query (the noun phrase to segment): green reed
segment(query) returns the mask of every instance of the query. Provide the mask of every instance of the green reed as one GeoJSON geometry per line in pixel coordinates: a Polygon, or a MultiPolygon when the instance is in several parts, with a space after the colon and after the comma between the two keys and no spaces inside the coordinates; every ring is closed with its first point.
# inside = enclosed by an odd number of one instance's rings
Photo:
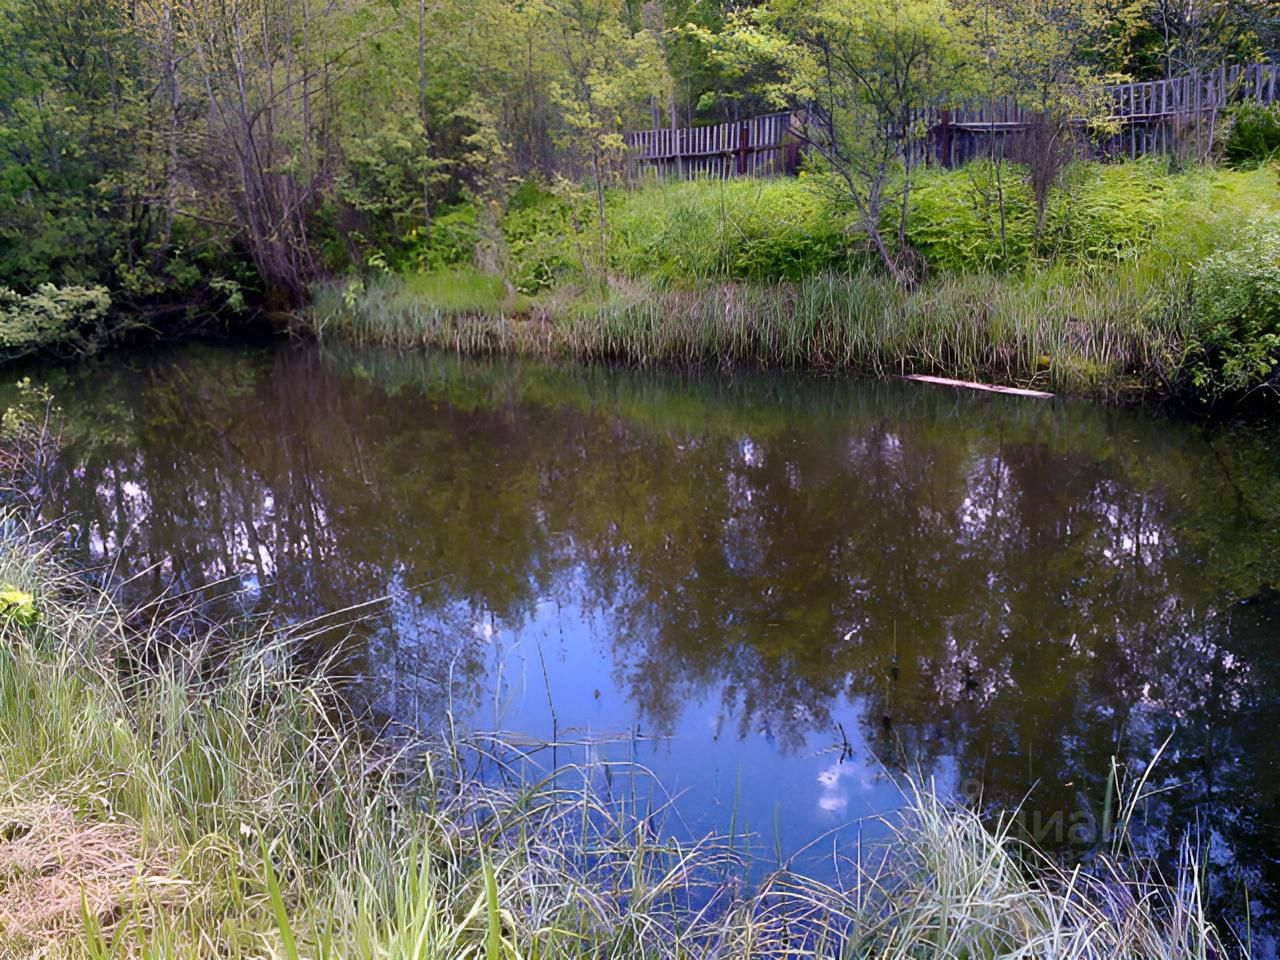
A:
{"type": "Polygon", "coordinates": [[[321,338],[382,346],[441,349],[466,353],[525,353],[650,364],[698,364],[841,369],[877,376],[923,373],[1097,395],[1161,387],[1176,382],[1191,333],[1186,282],[1177,272],[1158,273],[1133,263],[1102,270],[1062,267],[1021,275],[942,275],[909,292],[872,269],[824,272],[799,281],[770,283],[712,282],[693,289],[658,288],[634,281],[615,281],[605,293],[577,294],[564,290],[520,312],[454,310],[406,294],[397,279],[389,277],[370,284],[355,302],[344,303],[335,290],[319,290],[311,315],[311,327],[321,338]]]}

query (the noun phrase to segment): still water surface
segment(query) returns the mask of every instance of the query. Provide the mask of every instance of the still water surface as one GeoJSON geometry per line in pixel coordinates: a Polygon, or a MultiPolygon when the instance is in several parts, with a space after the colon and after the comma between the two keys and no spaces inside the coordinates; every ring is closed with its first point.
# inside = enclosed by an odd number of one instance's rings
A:
{"type": "Polygon", "coordinates": [[[86,562],[108,562],[150,593],[230,578],[243,605],[273,605],[298,620],[379,597],[348,644],[359,696],[381,716],[430,730],[451,715],[473,729],[596,743],[577,759],[632,759],[652,769],[676,799],[684,831],[754,830],[763,852],[813,869],[851,834],[814,838],[902,802],[891,777],[907,769],[935,776],[944,788],[1021,809],[1025,827],[1051,846],[1086,854],[1095,841],[1111,757],[1135,770],[1173,735],[1154,780],[1174,788],[1150,806],[1144,836],[1166,847],[1187,826],[1198,827],[1224,882],[1271,900],[1280,858],[1280,438],[1266,425],[1209,429],[1150,414],[1080,404],[966,395],[931,387],[816,378],[583,370],[510,362],[293,347],[264,349],[196,348],[48,374],[66,416],[68,447],[51,482],[49,511],[74,521],[73,547],[86,562]]]}

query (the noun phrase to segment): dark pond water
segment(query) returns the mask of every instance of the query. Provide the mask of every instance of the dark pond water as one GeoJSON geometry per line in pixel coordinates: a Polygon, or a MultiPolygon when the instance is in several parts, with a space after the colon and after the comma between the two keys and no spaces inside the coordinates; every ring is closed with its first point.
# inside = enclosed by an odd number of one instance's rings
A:
{"type": "Polygon", "coordinates": [[[1280,878],[1280,438],[1266,423],[1210,430],[1163,417],[1089,405],[966,395],[931,387],[795,377],[672,375],[295,347],[258,350],[200,348],[47,374],[66,414],[68,448],[52,482],[51,511],[75,521],[74,549],[158,591],[231,577],[246,605],[273,603],[297,619],[387,595],[389,601],[368,609],[351,654],[360,694],[380,715],[431,730],[446,720],[538,738],[594,741],[578,758],[638,760],[672,790],[685,830],[754,830],[764,851],[814,868],[848,832],[799,852],[823,833],[901,803],[892,776],[909,769],[935,776],[944,788],[1021,808],[1024,826],[1050,846],[1087,853],[1095,839],[1111,757],[1136,770],[1172,735],[1154,781],[1173,787],[1149,808],[1144,835],[1161,844],[1196,826],[1225,891],[1243,886],[1267,900],[1280,878]]]}

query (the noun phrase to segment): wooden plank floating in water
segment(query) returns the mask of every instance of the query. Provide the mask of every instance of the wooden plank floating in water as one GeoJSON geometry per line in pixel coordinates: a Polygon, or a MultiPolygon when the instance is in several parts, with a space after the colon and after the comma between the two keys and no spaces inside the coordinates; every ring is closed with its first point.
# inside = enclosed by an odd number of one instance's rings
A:
{"type": "Polygon", "coordinates": [[[1032,398],[1052,398],[1055,394],[1048,392],[1021,388],[991,385],[926,375],[905,375],[899,379],[937,385],[1032,398]]]}

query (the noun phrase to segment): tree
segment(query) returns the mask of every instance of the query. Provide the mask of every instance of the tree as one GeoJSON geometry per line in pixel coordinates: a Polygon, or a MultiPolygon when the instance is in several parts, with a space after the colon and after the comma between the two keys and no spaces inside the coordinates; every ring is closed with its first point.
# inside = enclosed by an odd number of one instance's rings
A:
{"type": "Polygon", "coordinates": [[[763,89],[776,105],[806,111],[807,140],[829,172],[837,178],[881,262],[904,285],[918,282],[921,272],[906,243],[906,219],[919,145],[927,133],[921,116],[926,108],[941,104],[963,87],[971,53],[970,32],[949,0],[775,0],[773,4],[733,16],[726,34],[706,37],[728,62],[738,64],[742,74],[764,61],[775,65],[763,89]],[[897,200],[896,249],[884,238],[884,216],[897,200]]]}
{"type": "Polygon", "coordinates": [[[182,73],[175,82],[182,84],[186,102],[199,103],[205,119],[201,154],[192,170],[206,194],[225,199],[242,244],[279,306],[303,301],[309,284],[323,274],[310,238],[311,219],[324,189],[333,179],[337,155],[330,131],[333,111],[332,82],[364,38],[359,35],[341,35],[343,7],[306,0],[243,0],[215,5],[199,0],[117,0],[136,18],[139,27],[159,48],[176,51],[170,60],[182,59],[182,73]]]}
{"type": "Polygon", "coordinates": [[[1266,34],[1266,3],[1237,0],[1152,0],[1149,17],[1159,42],[1160,59],[1166,78],[1198,70],[1209,70],[1228,62],[1248,62],[1266,57],[1261,35],[1266,34]]]}
{"type": "Polygon", "coordinates": [[[145,83],[127,19],[91,0],[59,0],[40,4],[0,0],[0,62],[6,66],[0,70],[0,282],[32,291],[43,282],[122,284],[137,263],[146,262],[158,230],[147,201],[159,173],[151,136],[145,83]]]}
{"type": "Polygon", "coordinates": [[[606,236],[604,188],[611,163],[620,157],[625,147],[621,134],[624,118],[638,113],[642,104],[663,92],[665,69],[659,46],[650,30],[630,31],[625,22],[622,0],[552,0],[547,9],[552,47],[563,65],[563,78],[552,82],[552,98],[562,111],[565,130],[564,147],[588,157],[594,189],[600,254],[602,263],[606,236]]]}
{"type": "Polygon", "coordinates": [[[1131,0],[974,0],[966,11],[966,19],[974,25],[990,95],[1011,97],[1036,118],[1009,148],[1016,158],[1026,164],[1036,208],[1036,238],[1043,236],[1050,192],[1078,148],[1082,122],[1104,127],[1109,106],[1101,96],[1106,45],[1123,43],[1132,25],[1137,4],[1131,0]]]}

